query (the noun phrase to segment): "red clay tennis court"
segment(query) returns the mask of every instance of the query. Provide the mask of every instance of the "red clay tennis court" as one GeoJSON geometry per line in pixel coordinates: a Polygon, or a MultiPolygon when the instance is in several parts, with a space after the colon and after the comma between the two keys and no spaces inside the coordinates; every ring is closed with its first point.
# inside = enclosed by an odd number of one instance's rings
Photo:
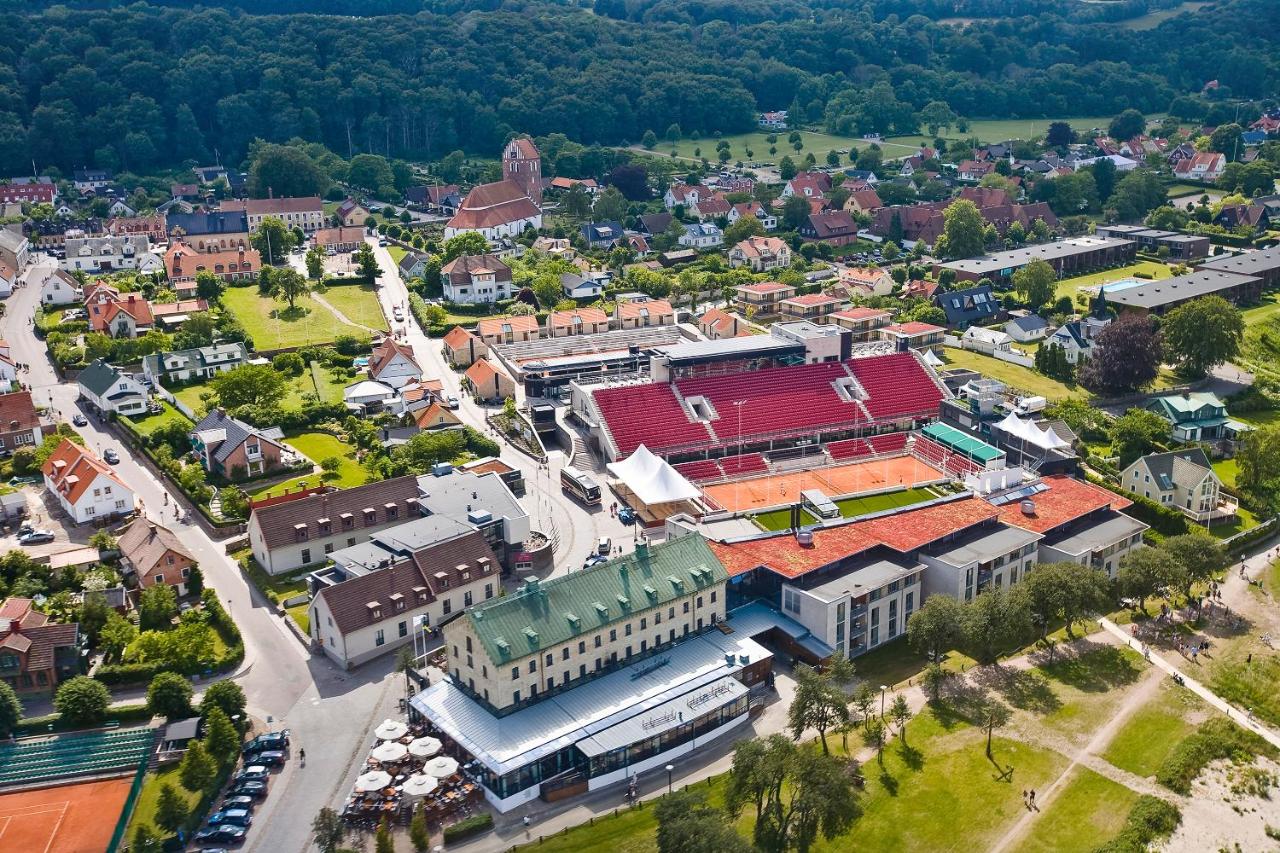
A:
{"type": "Polygon", "coordinates": [[[755,511],[796,502],[801,492],[807,489],[818,489],[829,497],[852,495],[900,486],[909,487],[951,479],[938,469],[909,454],[890,457],[851,462],[813,470],[764,475],[702,487],[704,494],[717,504],[729,511],[755,511]]]}
{"type": "Polygon", "coordinates": [[[0,795],[0,850],[18,853],[102,853],[107,847],[132,785],[132,776],[116,779],[72,784],[0,795]]]}

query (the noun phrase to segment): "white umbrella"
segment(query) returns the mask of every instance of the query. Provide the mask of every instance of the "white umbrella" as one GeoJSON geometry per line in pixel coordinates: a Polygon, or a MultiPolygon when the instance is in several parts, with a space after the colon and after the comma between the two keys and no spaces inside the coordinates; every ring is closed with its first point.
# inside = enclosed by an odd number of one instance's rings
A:
{"type": "Polygon", "coordinates": [[[422,773],[438,778],[445,778],[450,776],[457,772],[458,766],[458,762],[451,757],[442,755],[431,759],[425,763],[422,773]]]}
{"type": "Polygon", "coordinates": [[[373,770],[365,773],[358,777],[355,784],[355,790],[358,792],[369,792],[381,790],[389,786],[392,780],[390,774],[380,770],[373,770]]]}
{"type": "Polygon", "coordinates": [[[436,754],[440,749],[442,745],[439,739],[431,737],[423,737],[413,740],[408,746],[408,752],[415,757],[428,758],[436,754]]]}
{"type": "Polygon", "coordinates": [[[402,793],[407,796],[416,797],[424,796],[432,792],[438,785],[437,778],[428,775],[418,774],[412,774],[404,783],[402,787],[402,793]]]}
{"type": "Polygon", "coordinates": [[[384,741],[371,750],[370,756],[380,762],[395,762],[404,758],[408,752],[407,747],[403,744],[393,741],[384,741]]]}
{"type": "Polygon", "coordinates": [[[397,740],[402,737],[408,732],[408,728],[406,724],[395,720],[387,719],[375,731],[375,736],[380,740],[397,740]]]}

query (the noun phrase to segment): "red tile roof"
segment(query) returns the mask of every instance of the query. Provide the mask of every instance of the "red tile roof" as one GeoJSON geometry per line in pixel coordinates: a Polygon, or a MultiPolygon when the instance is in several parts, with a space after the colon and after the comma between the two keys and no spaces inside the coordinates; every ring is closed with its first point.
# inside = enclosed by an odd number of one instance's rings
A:
{"type": "Polygon", "coordinates": [[[782,304],[788,304],[802,306],[812,306],[832,304],[839,304],[844,301],[839,298],[819,293],[805,294],[792,297],[782,300],[782,304]]]}
{"type": "Polygon", "coordinates": [[[461,326],[456,326],[443,337],[443,343],[451,349],[456,350],[466,345],[469,340],[476,337],[473,333],[461,326]]]}
{"type": "Polygon", "coordinates": [[[39,417],[35,409],[30,391],[20,391],[0,395],[0,431],[30,430],[40,426],[39,417]]]}
{"type": "Polygon", "coordinates": [[[1049,490],[1036,494],[1030,498],[1035,504],[1034,514],[1028,516],[1022,512],[1020,502],[1016,501],[997,508],[1001,519],[1007,523],[1042,534],[1103,508],[1119,511],[1132,505],[1132,501],[1098,486],[1062,475],[1043,477],[1043,482],[1050,486],[1049,490]]]}
{"type": "Polygon", "coordinates": [[[883,327],[883,331],[894,332],[904,335],[911,336],[935,332],[943,332],[946,328],[918,321],[910,321],[910,322],[883,327]]]}
{"type": "Polygon", "coordinates": [[[86,449],[65,438],[42,467],[42,472],[58,493],[64,496],[69,503],[74,504],[90,489],[99,476],[105,477],[121,488],[127,488],[123,482],[117,478],[110,466],[100,460],[86,449]]]}
{"type": "Polygon", "coordinates": [[[890,312],[887,310],[864,307],[854,307],[833,313],[830,317],[854,320],[866,320],[889,316],[890,312]]]}
{"type": "Polygon", "coordinates": [[[526,194],[521,186],[510,179],[493,183],[478,185],[469,192],[458,211],[447,223],[447,227],[459,230],[490,228],[539,215],[539,208],[526,194]]]}

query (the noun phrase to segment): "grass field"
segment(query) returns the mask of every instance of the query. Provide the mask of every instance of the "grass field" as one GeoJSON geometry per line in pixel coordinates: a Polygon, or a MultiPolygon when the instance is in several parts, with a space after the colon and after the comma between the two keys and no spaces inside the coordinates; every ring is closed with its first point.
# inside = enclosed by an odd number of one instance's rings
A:
{"type": "Polygon", "coordinates": [[[1077,657],[1060,658],[1054,662],[1041,665],[1032,670],[1025,683],[1016,685],[1016,692],[1008,697],[1015,706],[1024,696],[1028,708],[1041,713],[1040,721],[1046,726],[1083,743],[1110,717],[1123,698],[1124,688],[1135,682],[1141,673],[1138,655],[1126,649],[1104,647],[1077,657]],[[1052,691],[1053,698],[1049,701],[1045,688],[1052,691]]]}
{"type": "MultiPolygon", "coordinates": [[[[695,140],[685,138],[675,145],[678,157],[689,158],[705,157],[713,162],[717,160],[716,146],[719,141],[727,141],[730,146],[730,162],[779,162],[783,156],[791,156],[796,162],[812,152],[820,165],[825,165],[827,152],[834,150],[840,153],[842,166],[853,167],[846,154],[852,148],[866,148],[870,143],[862,140],[835,136],[820,132],[800,131],[803,147],[797,152],[788,141],[789,130],[727,135],[718,140],[710,136],[695,140]],[[767,139],[771,133],[777,135],[776,154],[769,154],[770,144],[767,139]]],[[[885,143],[881,145],[887,157],[908,156],[915,150],[915,146],[885,143]]],[[[653,154],[670,155],[673,146],[667,140],[660,140],[653,150],[653,154]]]]}
{"type": "Polygon", "coordinates": [[[408,254],[407,250],[400,246],[395,244],[389,244],[387,250],[392,259],[395,264],[399,265],[403,258],[408,254]]]}
{"type": "Polygon", "coordinates": [[[153,433],[172,422],[180,422],[188,428],[192,426],[192,421],[168,403],[161,401],[162,413],[151,415],[141,418],[127,418],[139,434],[145,437],[150,437],[153,433]]]}
{"type": "Polygon", "coordinates": [[[251,337],[257,350],[271,350],[315,344],[330,343],[342,334],[357,334],[361,331],[343,323],[330,311],[305,295],[298,298],[294,309],[290,310],[285,303],[266,297],[260,296],[256,287],[234,287],[223,292],[223,304],[236,315],[251,337]]]}
{"type": "Polygon", "coordinates": [[[1124,28],[1132,30],[1148,30],[1156,27],[1165,21],[1184,13],[1194,12],[1210,4],[1210,2],[1198,0],[1190,0],[1174,8],[1155,10],[1141,16],[1120,22],[1124,28]]]}
{"type": "Polygon", "coordinates": [[[161,789],[165,783],[169,783],[191,809],[199,802],[199,794],[190,792],[182,786],[180,779],[179,766],[175,764],[168,767],[147,773],[128,826],[125,838],[131,839],[138,825],[147,825],[157,837],[166,837],[169,833],[155,824],[155,816],[161,789]]]}
{"type": "Polygon", "coordinates": [[[1112,838],[1123,828],[1130,808],[1138,797],[1137,793],[1082,766],[1071,771],[1064,787],[1038,817],[1027,832],[1013,844],[1011,849],[1024,853],[1088,853],[1098,848],[1100,840],[1112,838]]]}
{"type": "MultiPolygon", "coordinates": [[[[882,494],[844,499],[835,502],[844,518],[850,518],[891,509],[908,506],[935,499],[937,495],[925,488],[913,488],[882,494]]],[[[754,517],[755,522],[766,530],[775,531],[788,529],[790,525],[790,510],[779,510],[768,513],[763,513],[754,517]]],[[[819,520],[802,508],[802,525],[814,524],[819,520]]]]}
{"type": "Polygon", "coordinates": [[[1026,368],[979,353],[948,347],[940,353],[950,366],[975,370],[990,378],[996,379],[1015,389],[1033,395],[1043,396],[1051,401],[1073,398],[1083,399],[1089,396],[1083,388],[1069,386],[1026,368]]]}
{"type": "Polygon", "coordinates": [[[1185,689],[1167,683],[1161,686],[1159,694],[1139,709],[1127,720],[1102,753],[1103,758],[1117,767],[1143,777],[1153,776],[1168,755],[1180,741],[1197,729],[1194,721],[1207,708],[1198,698],[1185,689]]]}
{"type": "MultiPolygon", "coordinates": [[[[325,432],[304,432],[285,438],[285,443],[297,450],[317,464],[326,458],[335,457],[342,462],[336,478],[324,481],[340,488],[344,488],[362,484],[366,481],[367,473],[354,457],[354,448],[325,432]]],[[[304,480],[310,485],[317,485],[320,481],[320,474],[308,473],[297,478],[252,492],[250,496],[255,499],[277,495],[298,487],[298,483],[304,480]]]]}
{"type": "Polygon", "coordinates": [[[1056,297],[1068,296],[1074,301],[1081,288],[1094,286],[1132,277],[1139,272],[1151,275],[1158,280],[1172,276],[1172,270],[1168,265],[1156,262],[1141,261],[1128,266],[1107,270],[1097,273],[1060,280],[1056,290],[1056,297]]]}
{"type": "MultiPolygon", "coordinates": [[[[350,382],[344,378],[338,377],[331,368],[320,367],[315,372],[321,380],[318,386],[315,381],[312,369],[307,369],[297,376],[286,376],[287,384],[286,394],[279,405],[284,409],[300,409],[304,401],[304,395],[312,393],[317,394],[323,402],[341,402],[343,390],[350,382]]],[[[172,390],[173,395],[180,401],[194,411],[200,412],[205,405],[200,396],[210,389],[207,383],[199,383],[172,390]]]]}
{"type": "MultiPolygon", "coordinates": [[[[376,288],[368,285],[329,286],[322,295],[323,299],[344,315],[348,319],[365,327],[385,331],[388,326],[377,296],[376,288]]],[[[349,329],[347,333],[353,333],[358,330],[349,329]]]]}

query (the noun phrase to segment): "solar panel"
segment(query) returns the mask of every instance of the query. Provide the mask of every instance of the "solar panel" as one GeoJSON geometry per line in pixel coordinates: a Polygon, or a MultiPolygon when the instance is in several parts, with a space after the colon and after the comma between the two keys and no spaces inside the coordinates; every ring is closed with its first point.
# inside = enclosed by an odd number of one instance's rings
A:
{"type": "Polygon", "coordinates": [[[997,506],[1002,506],[1031,496],[1048,490],[1049,487],[1043,482],[1036,482],[997,496],[992,496],[987,498],[988,502],[997,506]]]}

